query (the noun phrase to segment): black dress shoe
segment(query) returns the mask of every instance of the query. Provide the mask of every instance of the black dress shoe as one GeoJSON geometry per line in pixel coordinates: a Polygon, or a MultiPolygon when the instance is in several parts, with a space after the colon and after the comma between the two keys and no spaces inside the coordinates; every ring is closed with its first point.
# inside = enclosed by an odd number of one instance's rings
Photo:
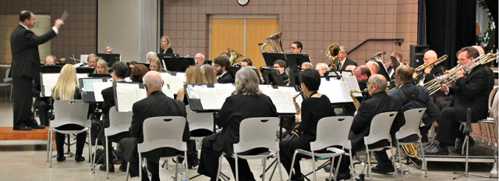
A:
{"type": "Polygon", "coordinates": [[[421,139],[421,142],[424,143],[428,143],[428,137],[425,135],[423,135],[421,139]]]}
{"type": "Polygon", "coordinates": [[[39,125],[38,125],[29,126],[33,129],[45,129],[45,126],[39,125]]]}
{"type": "Polygon", "coordinates": [[[43,126],[39,125],[36,121],[32,120],[30,121],[25,121],[25,125],[32,128],[33,129],[45,129],[45,126],[43,126]]]}
{"type": "Polygon", "coordinates": [[[374,173],[384,174],[388,174],[394,172],[394,168],[390,166],[384,167],[382,167],[378,165],[378,166],[372,168],[371,171],[374,173]]]}
{"type": "Polygon", "coordinates": [[[426,155],[447,155],[449,154],[448,149],[447,147],[436,146],[436,147],[431,148],[426,151],[425,154],[426,155]]]}
{"type": "Polygon", "coordinates": [[[304,181],[304,176],[302,175],[297,178],[293,179],[290,180],[293,181],[304,181]]]}
{"type": "MultiPolygon", "coordinates": [[[[452,150],[454,153],[463,154],[465,153],[463,151],[462,153],[463,143],[463,142],[459,142],[452,150]]],[[[475,142],[474,144],[474,139],[471,137],[469,137],[469,147],[470,147],[474,146],[475,142]]]]}
{"type": "MultiPolygon", "coordinates": [[[[351,179],[351,177],[350,173],[338,173],[337,181],[338,180],[347,180],[351,179]]],[[[326,179],[324,180],[329,181],[334,181],[334,177],[326,177],[326,179]]]]}
{"type": "MultiPolygon", "coordinates": [[[[100,166],[99,169],[101,171],[106,171],[106,165],[104,164],[100,166]]],[[[114,165],[110,165],[109,168],[109,172],[114,172],[115,170],[115,169],[114,165]]]]}
{"type": "Polygon", "coordinates": [[[66,160],[66,157],[64,156],[57,156],[57,162],[61,162],[66,160]]]}
{"type": "Polygon", "coordinates": [[[76,155],[75,157],[75,161],[78,162],[86,161],[85,160],[85,158],[80,155],[76,155]]]}
{"type": "Polygon", "coordinates": [[[31,131],[32,129],[32,128],[27,126],[23,124],[24,125],[20,125],[13,127],[13,130],[24,131],[31,131]]]}

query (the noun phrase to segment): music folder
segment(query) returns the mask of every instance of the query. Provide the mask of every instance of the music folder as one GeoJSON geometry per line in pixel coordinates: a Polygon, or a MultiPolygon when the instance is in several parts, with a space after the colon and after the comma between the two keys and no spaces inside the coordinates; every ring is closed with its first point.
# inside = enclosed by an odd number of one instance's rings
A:
{"type": "MultiPolygon", "coordinates": [[[[60,73],[41,73],[40,76],[40,83],[41,89],[40,87],[42,97],[50,97],[52,94],[52,89],[56,84],[59,78],[60,73]]],[[[78,73],[75,75],[77,76],[77,80],[81,78],[87,78],[88,76],[88,74],[84,74],[78,73]]],[[[77,83],[79,85],[80,85],[78,81],[77,83]]]]}
{"type": "Polygon", "coordinates": [[[82,95],[82,101],[85,102],[102,102],[104,101],[102,97],[101,91],[104,89],[112,86],[112,82],[108,82],[108,79],[104,77],[95,77],[93,78],[83,78],[79,79],[80,88],[82,95]]]}
{"type": "Polygon", "coordinates": [[[120,112],[132,112],[132,107],[134,103],[147,97],[147,93],[143,84],[144,83],[134,82],[113,82],[113,88],[115,99],[116,106],[115,106],[117,111],[120,112]]]}
{"type": "Polygon", "coordinates": [[[184,86],[191,110],[198,112],[218,112],[221,108],[227,97],[231,96],[231,93],[235,91],[235,87],[232,83],[225,84],[218,83],[214,84],[188,84],[184,86]]]}
{"type": "MultiPolygon", "coordinates": [[[[352,103],[353,101],[350,95],[350,90],[355,90],[360,91],[357,80],[355,76],[343,76],[339,79],[336,78],[336,76],[329,76],[325,77],[322,77],[318,92],[325,95],[329,98],[331,103],[335,104],[346,103],[352,103]]],[[[354,93],[354,97],[362,97],[362,93],[354,93]]]]}
{"type": "MultiPolygon", "coordinates": [[[[295,89],[295,87],[284,86],[280,86],[264,85],[260,84],[259,87],[263,94],[269,96],[276,107],[278,113],[281,114],[296,114],[296,108],[293,101],[293,97],[301,93],[295,89]]],[[[303,99],[302,95],[299,95],[296,99],[296,104],[300,107],[303,100],[303,99]]]]}

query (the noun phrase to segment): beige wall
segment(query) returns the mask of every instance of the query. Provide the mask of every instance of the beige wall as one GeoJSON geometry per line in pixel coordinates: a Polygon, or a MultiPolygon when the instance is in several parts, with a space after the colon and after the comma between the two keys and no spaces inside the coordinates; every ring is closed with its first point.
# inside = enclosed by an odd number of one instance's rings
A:
{"type": "MultiPolygon", "coordinates": [[[[302,42],[304,46],[304,52],[310,55],[313,63],[330,62],[325,55],[325,50],[329,44],[335,43],[345,46],[350,49],[369,38],[404,38],[405,42],[399,47],[393,42],[369,42],[348,56],[352,59],[361,64],[376,52],[383,51],[391,52],[395,50],[403,52],[405,60],[409,55],[409,45],[417,43],[417,0],[291,0],[251,0],[248,6],[239,6],[235,0],[191,0],[187,1],[171,0],[164,0],[163,35],[170,36],[174,52],[183,55],[189,54],[193,55],[198,52],[208,54],[209,48],[209,16],[220,14],[275,14],[279,16],[279,27],[283,34],[282,42],[284,50],[289,50],[291,42],[297,40],[302,42]]],[[[389,60],[387,55],[384,60],[389,60]]],[[[215,57],[206,57],[212,59],[215,57]]]]}

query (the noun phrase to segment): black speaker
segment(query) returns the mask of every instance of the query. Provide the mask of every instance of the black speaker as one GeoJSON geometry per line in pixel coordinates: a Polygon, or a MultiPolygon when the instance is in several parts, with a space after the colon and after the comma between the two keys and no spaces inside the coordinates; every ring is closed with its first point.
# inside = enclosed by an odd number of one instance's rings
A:
{"type": "Polygon", "coordinates": [[[428,45],[410,45],[410,66],[414,68],[424,64],[424,59],[423,61],[424,56],[424,53],[431,49],[429,47],[428,45]]]}

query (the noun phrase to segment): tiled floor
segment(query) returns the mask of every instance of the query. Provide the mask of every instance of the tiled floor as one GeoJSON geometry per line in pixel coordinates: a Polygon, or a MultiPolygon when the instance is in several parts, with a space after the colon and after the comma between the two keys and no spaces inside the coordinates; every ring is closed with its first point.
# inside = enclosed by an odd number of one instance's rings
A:
{"type": "MultiPolygon", "coordinates": [[[[0,180],[12,181],[13,180],[37,180],[44,181],[49,180],[53,181],[82,180],[96,181],[101,180],[106,180],[106,172],[98,171],[94,174],[90,171],[89,162],[84,162],[76,163],[73,158],[68,157],[67,161],[58,163],[54,158],[53,163],[53,167],[49,168],[46,158],[45,146],[2,146],[0,149],[0,180]]],[[[424,172],[415,168],[414,166],[404,166],[404,170],[409,170],[408,174],[402,176],[401,180],[451,180],[454,176],[452,171],[460,171],[464,170],[464,163],[429,163],[428,177],[424,178],[424,172]]],[[[3,98],[0,102],[0,127],[7,126],[12,126],[12,104],[8,103],[3,98]]],[[[475,163],[470,165],[471,172],[488,175],[493,165],[487,164],[475,163]]],[[[171,180],[174,173],[174,163],[170,161],[169,164],[170,170],[160,169],[161,180],[171,180]]],[[[249,162],[252,170],[256,177],[262,173],[261,160],[253,160],[249,162]]],[[[110,180],[125,180],[126,174],[118,170],[116,165],[116,173],[110,173],[110,180]]],[[[303,172],[310,172],[312,168],[311,160],[302,160],[301,164],[303,172]]],[[[373,180],[392,180],[395,178],[391,175],[387,175],[373,174],[373,180]]],[[[223,172],[234,180],[228,165],[224,159],[223,172]]],[[[329,174],[321,170],[317,172],[317,180],[324,180],[329,174]]],[[[475,177],[463,178],[457,180],[496,180],[498,178],[486,179],[475,177]]],[[[191,177],[196,174],[197,169],[188,170],[191,177]]],[[[202,176],[192,180],[209,180],[208,177],[202,176]]],[[[358,165],[354,168],[357,174],[361,171],[362,167],[358,165]]],[[[85,156],[88,161],[88,147],[85,147],[85,156]]],[[[276,170],[276,174],[272,180],[279,180],[276,170]]],[[[270,177],[270,173],[266,173],[266,179],[270,177]]],[[[284,173],[282,178],[287,179],[286,173],[284,173]]],[[[325,161],[318,161],[318,165],[325,161]]],[[[138,178],[133,178],[132,180],[138,180],[138,178]]],[[[71,149],[76,150],[73,146],[71,149]]]]}

